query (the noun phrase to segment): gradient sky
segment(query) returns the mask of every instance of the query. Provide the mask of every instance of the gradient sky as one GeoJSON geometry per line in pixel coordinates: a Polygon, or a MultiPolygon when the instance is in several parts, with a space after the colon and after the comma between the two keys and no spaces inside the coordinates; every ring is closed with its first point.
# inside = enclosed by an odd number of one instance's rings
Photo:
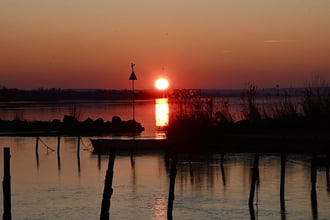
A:
{"type": "Polygon", "coordinates": [[[170,0],[163,1],[157,0],[34,0],[0,0],[0,86],[30,89],[42,87],[47,88],[90,88],[123,89],[130,88],[129,78],[131,61],[136,64],[135,70],[138,80],[135,85],[139,89],[153,88],[154,81],[158,76],[166,77],[170,80],[171,88],[244,88],[249,81],[261,87],[296,87],[301,86],[313,76],[317,75],[330,82],[330,0],[212,0],[202,1],[182,0],[178,1],[170,0]]]}

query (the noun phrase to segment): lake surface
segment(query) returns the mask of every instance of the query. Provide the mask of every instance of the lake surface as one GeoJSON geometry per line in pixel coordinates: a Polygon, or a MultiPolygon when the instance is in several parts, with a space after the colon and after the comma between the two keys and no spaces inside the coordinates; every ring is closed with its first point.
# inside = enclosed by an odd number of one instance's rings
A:
{"type": "MultiPolygon", "coordinates": [[[[251,219],[255,214],[255,219],[330,219],[330,185],[325,166],[317,169],[316,199],[312,196],[311,173],[311,155],[288,155],[286,166],[285,193],[285,211],[280,205],[280,179],[281,163],[279,155],[274,154],[262,154],[260,158],[259,171],[260,179],[255,198],[254,212],[250,212],[248,204],[250,189],[254,154],[226,154],[221,167],[221,155],[217,154],[209,155],[192,155],[190,165],[187,160],[181,158],[178,163],[178,171],[175,184],[175,197],[173,211],[173,219],[251,219]]],[[[77,154],[77,137],[62,137],[60,141],[61,147],[59,157],[56,151],[47,150],[47,146],[53,149],[57,148],[57,137],[41,137],[38,154],[35,153],[36,137],[0,137],[0,146],[11,148],[12,213],[13,219],[98,219],[100,214],[105,175],[109,158],[105,155],[99,156],[91,153],[89,137],[83,137],[78,158],[77,154]]],[[[169,184],[169,171],[162,153],[135,155],[133,164],[129,155],[122,154],[117,156],[115,162],[113,185],[114,192],[111,201],[110,213],[111,219],[166,219],[167,203],[169,184]]],[[[96,119],[100,117],[110,121],[113,115],[119,115],[124,121],[130,119],[132,114],[130,102],[123,101],[91,103],[87,102],[67,103],[11,103],[1,107],[0,118],[11,119],[18,116],[30,120],[51,120],[55,118],[62,119],[65,114],[69,114],[73,106],[86,117],[96,119]]],[[[136,102],[136,118],[146,129],[140,136],[147,137],[155,137],[163,133],[158,133],[156,123],[155,100],[136,102]]],[[[1,152],[0,175],[3,175],[3,158],[1,152]]],[[[1,194],[0,209],[2,213],[2,196],[1,194]]]]}

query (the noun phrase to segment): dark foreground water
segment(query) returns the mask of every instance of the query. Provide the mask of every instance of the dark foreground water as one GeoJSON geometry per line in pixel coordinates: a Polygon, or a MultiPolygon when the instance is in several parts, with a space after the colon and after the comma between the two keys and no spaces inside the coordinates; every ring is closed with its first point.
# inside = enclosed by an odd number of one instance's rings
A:
{"type": "MultiPolygon", "coordinates": [[[[317,168],[316,193],[312,194],[311,175],[311,155],[288,155],[286,166],[285,193],[285,206],[281,208],[280,201],[280,175],[281,167],[279,155],[261,155],[259,167],[260,182],[257,188],[254,209],[249,211],[248,203],[254,154],[226,154],[221,167],[221,155],[213,154],[209,155],[194,155],[190,164],[184,159],[179,160],[175,189],[175,196],[173,212],[173,219],[254,219],[302,219],[330,219],[330,185],[325,166],[317,168]]],[[[0,137],[0,147],[11,147],[12,212],[13,219],[99,219],[104,182],[109,157],[93,155],[88,137],[83,137],[81,142],[79,156],[77,156],[77,137],[62,137],[60,141],[60,153],[47,150],[47,146],[52,149],[57,149],[57,137],[40,137],[38,154],[35,153],[35,137],[0,137]]],[[[167,204],[169,185],[169,172],[166,165],[163,154],[159,153],[135,155],[133,164],[129,155],[117,155],[115,162],[115,170],[113,182],[114,192],[111,201],[110,215],[112,219],[166,219],[167,204]]],[[[61,118],[70,112],[73,104],[15,103],[1,108],[1,118],[9,118],[17,116],[34,120],[39,119],[50,120],[54,118],[61,118]]],[[[100,117],[110,121],[113,115],[119,115],[125,120],[130,119],[131,111],[130,102],[114,102],[84,103],[76,104],[77,110],[94,119],[100,117]]],[[[137,118],[147,129],[141,135],[147,137],[160,135],[156,131],[155,118],[155,101],[137,102],[136,113],[137,118]]],[[[1,148],[0,167],[0,175],[3,176],[3,159],[1,148]]],[[[0,200],[0,210],[2,214],[2,194],[0,200]]]]}
{"type": "MultiPolygon", "coordinates": [[[[108,157],[93,155],[88,149],[88,139],[83,137],[79,157],[77,157],[77,139],[73,137],[66,137],[61,139],[61,150],[59,158],[56,152],[47,151],[46,146],[40,143],[38,157],[35,153],[35,138],[14,138],[2,137],[0,140],[1,146],[11,146],[12,213],[14,219],[99,219],[105,175],[107,167],[108,157]]],[[[175,197],[173,215],[174,219],[250,219],[250,213],[248,203],[254,154],[226,154],[221,168],[221,154],[193,156],[191,165],[185,160],[179,160],[175,189],[175,197]]],[[[261,155],[259,168],[260,176],[260,182],[257,188],[254,212],[256,219],[330,219],[330,193],[325,168],[318,168],[316,191],[316,204],[311,195],[311,171],[310,156],[288,155],[286,170],[285,193],[285,210],[281,211],[280,200],[280,160],[279,155],[261,155]]],[[[111,201],[111,219],[166,219],[167,202],[169,185],[169,175],[165,162],[163,154],[135,155],[134,164],[132,164],[129,155],[120,155],[116,157],[113,187],[114,191],[111,201]]],[[[41,138],[42,142],[53,149],[57,147],[57,138],[41,138]]],[[[1,163],[1,174],[3,168],[1,163]]]]}

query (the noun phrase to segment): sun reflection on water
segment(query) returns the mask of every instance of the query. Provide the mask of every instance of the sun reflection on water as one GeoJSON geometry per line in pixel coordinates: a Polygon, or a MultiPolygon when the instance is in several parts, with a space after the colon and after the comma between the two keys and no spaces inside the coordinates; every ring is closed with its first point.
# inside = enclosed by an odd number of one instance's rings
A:
{"type": "Polygon", "coordinates": [[[161,129],[167,126],[168,126],[169,120],[169,112],[168,99],[166,98],[158,98],[160,99],[156,99],[155,111],[156,119],[156,127],[161,129]]]}
{"type": "Polygon", "coordinates": [[[152,220],[158,220],[165,219],[166,217],[167,212],[166,211],[167,206],[166,205],[167,200],[163,197],[159,197],[158,199],[157,197],[154,206],[152,208],[153,211],[152,220]]]}

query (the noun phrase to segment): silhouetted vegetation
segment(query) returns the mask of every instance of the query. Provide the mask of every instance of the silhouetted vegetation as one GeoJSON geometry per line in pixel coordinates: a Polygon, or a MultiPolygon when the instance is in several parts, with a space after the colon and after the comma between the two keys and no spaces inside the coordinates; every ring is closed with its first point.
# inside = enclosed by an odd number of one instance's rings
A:
{"type": "MultiPolygon", "coordinates": [[[[326,133],[330,131],[330,87],[326,84],[308,85],[303,89],[302,94],[298,96],[294,93],[285,91],[279,91],[268,96],[258,96],[258,92],[261,91],[256,85],[249,84],[248,88],[241,93],[241,119],[236,121],[232,120],[234,118],[229,109],[230,104],[229,99],[223,98],[216,104],[213,97],[203,97],[198,93],[187,90],[176,91],[171,98],[172,109],[175,109],[168,129],[168,137],[174,139],[182,140],[188,143],[202,143],[202,146],[208,143],[216,143],[223,140],[230,135],[242,135],[250,138],[254,136],[267,135],[279,137],[296,136],[321,137],[326,137],[326,133]]],[[[245,137],[244,141],[248,140],[245,137]]]]}
{"type": "Polygon", "coordinates": [[[106,122],[101,118],[94,120],[88,118],[84,121],[79,121],[75,116],[65,115],[62,122],[56,118],[52,121],[40,121],[12,120],[14,121],[6,120],[0,120],[0,134],[7,135],[18,135],[16,134],[35,135],[41,134],[48,135],[86,135],[91,136],[96,135],[100,135],[112,133],[118,133],[116,134],[124,133],[137,134],[141,133],[144,129],[140,124],[133,120],[122,121],[120,117],[116,116],[113,117],[111,122],[109,121],[106,122]]]}
{"type": "Polygon", "coordinates": [[[170,125],[168,128],[168,137],[176,139],[184,139],[187,137],[209,137],[213,130],[215,121],[213,113],[214,111],[214,99],[211,97],[202,97],[200,93],[195,91],[189,90],[176,90],[171,94],[170,101],[170,108],[172,112],[170,118],[170,125]]]}
{"type": "Polygon", "coordinates": [[[261,118],[261,114],[259,109],[256,103],[256,96],[258,88],[254,85],[250,84],[248,85],[248,89],[242,92],[241,96],[242,104],[242,109],[243,119],[254,121],[262,119],[261,118]]]}

